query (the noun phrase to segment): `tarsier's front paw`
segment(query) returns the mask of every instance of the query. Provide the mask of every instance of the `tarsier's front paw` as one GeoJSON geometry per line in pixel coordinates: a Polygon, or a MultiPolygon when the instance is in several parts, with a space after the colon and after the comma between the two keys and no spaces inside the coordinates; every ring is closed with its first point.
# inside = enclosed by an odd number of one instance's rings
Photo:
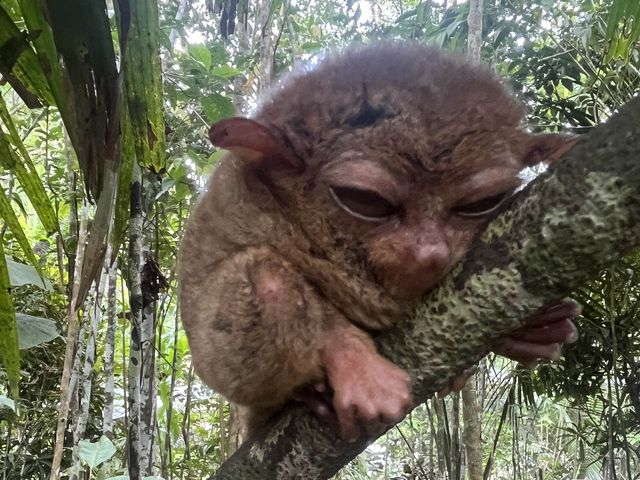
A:
{"type": "Polygon", "coordinates": [[[341,378],[338,385],[334,385],[335,390],[333,404],[340,425],[342,436],[348,441],[354,441],[363,433],[372,437],[381,435],[388,427],[397,423],[404,418],[412,404],[411,383],[409,375],[403,370],[387,360],[373,352],[356,365],[341,378]]]}
{"type": "MultiPolygon", "coordinates": [[[[561,357],[563,344],[574,343],[578,337],[578,332],[572,320],[581,313],[581,305],[573,299],[566,298],[549,306],[545,307],[527,319],[523,326],[494,342],[492,346],[493,352],[516,361],[528,368],[533,368],[541,361],[554,361],[561,357]]],[[[475,372],[475,367],[460,375],[451,379],[448,384],[438,395],[443,396],[449,393],[462,390],[470,376],[475,372]]]]}
{"type": "Polygon", "coordinates": [[[563,344],[576,342],[578,336],[578,332],[572,320],[581,313],[581,307],[574,299],[566,298],[541,310],[526,320],[525,324],[520,328],[496,341],[492,346],[493,352],[517,361],[527,368],[531,368],[541,361],[552,361],[560,358],[563,344]]]}
{"type": "Polygon", "coordinates": [[[378,436],[390,426],[402,420],[412,406],[411,379],[406,372],[378,354],[372,346],[367,345],[356,337],[337,335],[328,344],[324,354],[324,363],[329,383],[333,391],[332,405],[339,423],[342,436],[346,441],[354,441],[363,434],[372,437],[378,436]]]}

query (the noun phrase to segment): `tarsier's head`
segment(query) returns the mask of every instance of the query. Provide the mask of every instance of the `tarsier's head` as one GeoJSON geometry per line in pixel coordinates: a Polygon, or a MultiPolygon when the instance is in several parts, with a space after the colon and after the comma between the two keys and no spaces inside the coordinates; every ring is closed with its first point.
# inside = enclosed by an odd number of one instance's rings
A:
{"type": "Polygon", "coordinates": [[[272,93],[253,120],[238,118],[223,120],[211,128],[210,135],[213,144],[231,150],[265,181],[283,206],[284,214],[308,236],[318,253],[347,268],[365,272],[398,299],[414,299],[435,285],[467,251],[472,239],[520,184],[519,173],[526,166],[556,159],[573,145],[573,139],[558,135],[531,135],[520,128],[524,109],[493,74],[428,47],[402,44],[382,44],[353,50],[329,59],[310,71],[294,76],[272,93]]]}

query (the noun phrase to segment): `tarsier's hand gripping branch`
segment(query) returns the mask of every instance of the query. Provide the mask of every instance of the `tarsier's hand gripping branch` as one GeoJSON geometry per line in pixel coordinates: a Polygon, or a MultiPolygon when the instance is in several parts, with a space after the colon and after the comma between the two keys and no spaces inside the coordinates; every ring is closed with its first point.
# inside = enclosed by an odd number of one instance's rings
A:
{"type": "MultiPolygon", "coordinates": [[[[221,121],[209,130],[212,144],[230,151],[220,162],[189,223],[182,246],[180,262],[181,311],[197,372],[206,383],[246,410],[246,425],[252,432],[286,402],[294,398],[307,402],[320,416],[337,417],[343,437],[351,440],[362,434],[375,435],[402,418],[412,404],[409,375],[378,354],[370,336],[413,310],[427,290],[433,288],[469,250],[472,240],[501,209],[521,182],[518,174],[524,167],[556,160],[575,143],[571,137],[551,134],[534,136],[521,128],[523,108],[493,74],[419,45],[383,44],[349,51],[327,60],[309,72],[294,75],[263,102],[254,119],[234,118],[221,121]]],[[[571,319],[580,312],[574,301],[562,300],[526,321],[525,326],[496,342],[493,350],[527,365],[559,357],[561,344],[574,341],[577,334],[571,319]]],[[[451,380],[449,390],[463,387],[465,376],[451,380]]]]}

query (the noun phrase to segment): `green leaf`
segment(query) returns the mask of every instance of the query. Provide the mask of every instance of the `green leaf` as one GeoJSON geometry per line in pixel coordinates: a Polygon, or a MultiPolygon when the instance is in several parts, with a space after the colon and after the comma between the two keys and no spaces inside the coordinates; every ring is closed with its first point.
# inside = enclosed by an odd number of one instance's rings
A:
{"type": "Polygon", "coordinates": [[[52,233],[59,229],[56,213],[42,183],[41,179],[23,143],[2,97],[0,97],[0,120],[8,130],[7,136],[0,129],[0,165],[15,174],[18,180],[47,232],[52,233]]]}
{"type": "Polygon", "coordinates": [[[214,123],[224,118],[232,117],[235,113],[235,108],[230,99],[219,94],[212,94],[202,99],[202,104],[204,115],[209,123],[214,123]]]}
{"type": "Polygon", "coordinates": [[[131,122],[128,113],[128,109],[125,104],[124,110],[122,130],[123,129],[121,146],[122,150],[122,159],[119,176],[119,184],[116,199],[114,218],[114,223],[112,233],[112,243],[113,247],[112,258],[115,258],[120,247],[124,240],[129,218],[129,214],[131,189],[131,183],[133,168],[133,164],[135,160],[135,149],[131,122]]]}
{"type": "Polygon", "coordinates": [[[9,292],[10,288],[9,273],[5,259],[3,243],[0,240],[0,356],[5,368],[9,384],[9,388],[12,398],[19,399],[20,358],[14,306],[12,298],[9,292]]]}
{"type": "Polygon", "coordinates": [[[0,395],[0,406],[9,408],[10,409],[15,412],[15,404],[14,400],[2,395],[0,395]]]}
{"type": "Polygon", "coordinates": [[[41,277],[34,267],[17,262],[16,262],[10,257],[6,257],[5,263],[8,269],[8,273],[10,281],[9,284],[13,287],[31,284],[48,291],[52,290],[52,284],[48,280],[41,277]]]}
{"type": "Polygon", "coordinates": [[[495,37],[493,44],[494,48],[496,48],[500,46],[503,41],[511,32],[511,30],[509,26],[504,26],[506,27],[500,27],[499,31],[495,37]]]}
{"type": "Polygon", "coordinates": [[[16,321],[18,333],[19,345],[19,349],[28,349],[50,341],[60,336],[55,324],[51,319],[37,317],[17,312],[16,315],[16,321]]]}
{"type": "Polygon", "coordinates": [[[20,6],[25,23],[29,31],[31,40],[35,48],[37,57],[47,80],[51,92],[55,100],[55,104],[63,118],[69,118],[70,113],[69,103],[67,100],[67,92],[64,86],[62,71],[62,66],[59,60],[57,51],[50,26],[46,20],[40,4],[39,0],[19,0],[20,6]]]}
{"type": "Polygon", "coordinates": [[[42,103],[52,104],[53,100],[48,83],[37,57],[28,41],[28,37],[18,28],[4,9],[0,6],[0,72],[30,108],[42,106],[42,103]]]}
{"type": "Polygon", "coordinates": [[[213,69],[212,72],[213,76],[224,79],[229,79],[242,74],[242,71],[230,66],[220,66],[213,69]]]}
{"type": "Polygon", "coordinates": [[[309,53],[316,52],[322,49],[324,46],[322,42],[314,41],[310,41],[302,44],[301,48],[305,53],[309,53]]]}
{"type": "Polygon", "coordinates": [[[0,188],[0,215],[13,234],[26,257],[33,267],[40,271],[40,269],[38,261],[34,254],[30,244],[17,216],[12,208],[9,199],[1,186],[0,188]]]}
{"type": "Polygon", "coordinates": [[[611,8],[609,12],[609,16],[607,20],[607,24],[606,37],[610,40],[614,40],[614,33],[616,30],[620,21],[625,15],[627,7],[627,3],[632,3],[624,0],[614,0],[611,8]]]}
{"type": "Polygon", "coordinates": [[[98,442],[91,442],[87,440],[80,440],[78,444],[79,446],[79,452],[78,452],[80,459],[92,469],[93,469],[111,458],[116,453],[116,448],[112,442],[107,437],[103,435],[98,442]]]}
{"type": "Polygon", "coordinates": [[[193,59],[202,64],[207,71],[211,68],[212,62],[212,58],[211,53],[205,45],[201,44],[192,44],[187,47],[187,52],[193,59]]]}
{"type": "MultiPolygon", "coordinates": [[[[166,157],[165,146],[165,127],[159,38],[160,32],[157,2],[130,2],[131,24],[128,37],[127,47],[124,53],[125,75],[124,83],[132,134],[137,162],[142,166],[152,167],[157,173],[165,168],[166,157]]],[[[122,18],[117,23],[122,25],[122,18]]]]}

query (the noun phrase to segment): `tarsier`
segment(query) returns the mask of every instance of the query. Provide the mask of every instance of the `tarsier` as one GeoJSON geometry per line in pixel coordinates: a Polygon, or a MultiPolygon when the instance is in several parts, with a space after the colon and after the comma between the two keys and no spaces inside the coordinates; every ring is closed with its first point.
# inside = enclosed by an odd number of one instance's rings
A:
{"type": "MultiPolygon", "coordinates": [[[[211,387],[244,408],[250,434],[289,399],[302,399],[321,415],[336,416],[343,436],[350,441],[363,434],[374,435],[402,419],[412,404],[410,376],[378,354],[371,336],[411,312],[426,292],[435,286],[468,251],[472,241],[520,184],[519,172],[526,166],[557,160],[575,140],[555,134],[533,135],[522,129],[523,107],[492,73],[424,46],[389,43],[349,50],[289,79],[264,100],[254,118],[230,118],[212,126],[209,133],[212,144],[230,151],[218,165],[189,222],[180,256],[181,312],[197,373],[211,387]]],[[[571,320],[578,312],[577,303],[562,300],[527,320],[525,326],[493,344],[494,351],[529,365],[538,359],[558,359],[562,344],[576,340],[576,330],[571,320]]],[[[465,377],[449,380],[450,389],[462,388],[465,377]]]]}

